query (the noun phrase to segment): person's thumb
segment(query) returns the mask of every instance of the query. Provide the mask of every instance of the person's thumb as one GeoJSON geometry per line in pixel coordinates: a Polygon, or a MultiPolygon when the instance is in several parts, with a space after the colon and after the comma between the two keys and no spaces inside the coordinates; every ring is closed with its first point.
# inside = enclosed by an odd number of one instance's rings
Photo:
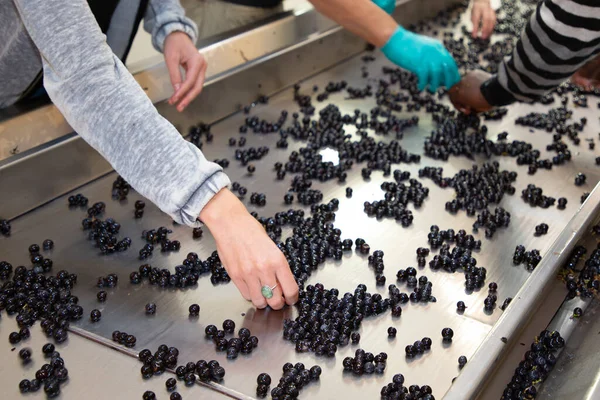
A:
{"type": "Polygon", "coordinates": [[[461,103],[458,103],[454,104],[455,108],[460,112],[466,115],[468,115],[472,113],[472,111],[471,107],[461,103]]]}

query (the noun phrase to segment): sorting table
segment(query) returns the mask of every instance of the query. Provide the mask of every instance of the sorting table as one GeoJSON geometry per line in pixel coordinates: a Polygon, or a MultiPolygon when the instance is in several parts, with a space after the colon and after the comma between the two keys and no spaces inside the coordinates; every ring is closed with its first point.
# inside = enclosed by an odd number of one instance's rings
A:
{"type": "MultiPolygon", "coordinates": [[[[370,218],[363,211],[363,202],[384,198],[381,183],[394,180],[375,170],[368,181],[360,176],[361,163],[352,168],[345,183],[313,181],[313,188],[323,191],[325,203],[336,197],[340,202],[334,225],[342,231],[342,238],[363,238],[375,249],[385,252],[387,284],[377,288],[373,271],[368,265],[367,256],[355,251],[345,253],[341,261],[327,261],[312,274],[307,284],[321,283],[342,293],[354,291],[358,284],[365,283],[369,292],[387,296],[387,285],[395,282],[396,270],[416,265],[416,247],[428,247],[427,238],[430,225],[472,232],[473,219],[462,211],[454,215],[444,210],[444,203],[453,199],[454,190],[440,188],[427,178],[418,178],[418,170],[426,166],[443,167],[445,177],[484,162],[498,161],[502,170],[517,171],[516,194],[505,196],[500,205],[512,214],[510,226],[499,229],[491,240],[484,237],[482,230],[474,236],[482,241],[482,249],[474,254],[479,266],[487,267],[486,287],[472,293],[465,292],[463,274],[418,268],[418,276],[426,275],[432,283],[436,303],[406,303],[401,318],[394,318],[388,313],[363,320],[360,345],[341,347],[334,358],[318,357],[312,353],[295,353],[294,344],[282,338],[282,320],[296,316],[294,307],[280,311],[256,310],[240,296],[234,284],[212,285],[207,275],[201,277],[196,287],[183,290],[162,289],[148,284],[132,285],[127,276],[144,263],[173,271],[192,250],[205,260],[216,248],[214,240],[206,228],[202,239],[193,239],[191,228],[176,225],[148,201],[143,219],[133,218],[133,203],[142,197],[133,191],[124,202],[111,200],[111,187],[117,173],[111,173],[14,220],[11,238],[0,238],[0,259],[15,265],[29,265],[28,245],[51,238],[56,248],[43,254],[54,261],[54,271],[65,269],[79,276],[74,291],[85,311],[84,318],[73,324],[76,331],[60,349],[72,374],[62,393],[65,399],[102,391],[103,396],[135,398],[150,388],[163,398],[165,376],[142,382],[137,360],[108,348],[113,330],[125,331],[137,337],[136,351],[149,347],[153,352],[162,343],[179,348],[179,362],[216,359],[227,369],[222,384],[182,389],[182,396],[221,398],[226,395],[238,398],[255,397],[257,374],[267,372],[277,383],[284,362],[302,362],[309,367],[318,363],[324,370],[319,383],[308,385],[299,396],[307,398],[378,398],[380,389],[398,373],[404,374],[407,384],[430,385],[436,398],[442,398],[460,371],[456,360],[463,354],[470,360],[503,311],[483,312],[488,282],[498,282],[498,304],[517,293],[530,274],[523,266],[514,266],[511,259],[516,245],[539,249],[543,257],[578,209],[582,192],[591,192],[600,175],[594,161],[597,151],[588,150],[585,138],[594,138],[599,128],[593,105],[589,108],[573,108],[573,120],[586,116],[589,121],[578,147],[569,144],[574,160],[549,171],[541,170],[532,176],[510,156],[474,159],[451,157],[446,163],[423,156],[419,164],[397,164],[392,168],[407,171],[429,188],[429,196],[420,208],[409,207],[414,213],[414,223],[406,229],[394,220],[370,218]],[[104,217],[114,217],[122,226],[119,236],[130,236],[134,243],[127,252],[101,256],[80,226],[86,210],[67,207],[68,195],[83,193],[91,202],[106,202],[104,217]],[[203,334],[207,324],[220,325],[227,318],[236,322],[236,330],[244,326],[261,340],[252,355],[241,355],[235,360],[227,360],[203,334]],[[342,372],[342,360],[360,347],[375,354],[385,351],[389,356],[384,374],[358,377],[342,372]],[[182,242],[180,251],[163,253],[156,249],[151,258],[140,262],[137,256],[144,243],[140,232],[162,226],[174,230],[168,237],[182,242]],[[522,201],[520,192],[532,182],[550,196],[568,198],[566,210],[534,208],[522,201]],[[107,302],[97,302],[97,277],[115,273],[120,277],[117,287],[108,290],[107,302]],[[434,341],[430,351],[411,359],[405,358],[404,347],[428,335],[434,341]],[[445,327],[453,328],[455,335],[451,344],[442,343],[440,331],[445,327]],[[550,227],[548,235],[534,237],[534,227],[545,221],[550,227]],[[572,182],[578,171],[587,174],[587,183],[577,188],[572,182]],[[188,306],[197,302],[201,309],[198,319],[188,317],[188,306]],[[102,312],[101,322],[91,323],[88,313],[96,307],[102,312]],[[151,301],[157,305],[156,315],[146,316],[143,307],[151,301]],[[463,314],[456,313],[456,302],[462,300],[469,306],[463,314]],[[386,329],[394,325],[399,331],[395,339],[388,338],[386,329]],[[353,188],[353,198],[345,198],[345,187],[353,188]]],[[[272,164],[286,161],[290,153],[305,145],[290,138],[287,150],[274,148],[278,134],[237,133],[247,115],[239,112],[211,126],[214,140],[202,146],[207,159],[229,159],[228,176],[249,189],[243,203],[261,216],[270,216],[288,208],[310,210],[296,202],[290,207],[282,202],[293,174],[278,182],[272,164]],[[269,146],[269,155],[254,163],[257,172],[250,175],[234,156],[235,147],[228,146],[229,137],[246,137],[246,147],[269,146]],[[252,192],[266,193],[267,205],[257,208],[248,202],[252,192]]],[[[374,52],[375,61],[365,62],[360,54],[301,83],[300,93],[312,95],[315,84],[322,91],[328,83],[344,80],[352,87],[377,86],[383,67],[391,65],[380,52],[374,52]],[[363,79],[363,68],[370,74],[363,79]]],[[[547,158],[546,145],[552,143],[552,134],[514,125],[516,117],[558,106],[559,100],[550,106],[518,104],[509,107],[509,113],[500,121],[486,121],[492,141],[501,131],[508,131],[508,140],[528,141],[547,158]]],[[[4,360],[0,365],[0,381],[16,396],[17,382],[32,369],[28,367],[21,373],[13,364],[17,356],[5,339],[10,331],[6,321],[0,325],[0,350],[4,360]]],[[[435,126],[429,114],[423,111],[394,113],[402,119],[418,115],[419,125],[405,130],[400,145],[409,152],[423,154],[423,142],[435,126]]],[[[298,110],[291,87],[270,97],[268,104],[253,106],[249,115],[275,122],[283,109],[291,114],[298,110]]],[[[375,98],[348,99],[345,91],[332,94],[322,103],[312,99],[318,110],[329,104],[335,104],[343,114],[352,114],[356,108],[367,114],[375,105],[375,98]]],[[[39,329],[33,329],[31,340],[16,347],[32,346],[37,353],[45,340],[39,329]]],[[[323,159],[338,162],[335,149],[322,150],[323,159]]],[[[396,136],[370,134],[385,143],[396,136]]],[[[355,129],[349,125],[344,128],[357,140],[355,129]]],[[[411,291],[401,283],[397,283],[402,292],[411,291]]],[[[284,239],[291,231],[284,228],[284,239]]]]}

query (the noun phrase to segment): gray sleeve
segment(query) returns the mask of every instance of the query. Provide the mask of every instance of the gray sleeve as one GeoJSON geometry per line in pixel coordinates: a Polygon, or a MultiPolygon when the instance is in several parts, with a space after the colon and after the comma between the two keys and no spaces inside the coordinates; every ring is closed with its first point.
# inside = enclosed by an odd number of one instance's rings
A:
{"type": "Polygon", "coordinates": [[[192,226],[198,225],[197,218],[204,205],[220,190],[229,184],[229,180],[218,165],[207,161],[200,150],[190,143],[184,140],[175,128],[159,114],[144,92],[119,60],[110,50],[85,0],[14,0],[27,30],[40,52],[44,70],[44,85],[52,100],[75,130],[92,146],[139,192],[178,222],[192,226]]]}
{"type": "Polygon", "coordinates": [[[191,39],[194,44],[196,43],[198,34],[198,29],[195,23],[190,19],[185,16],[185,11],[178,0],[149,0],[148,6],[144,19],[144,29],[152,35],[152,44],[157,51],[163,52],[165,39],[171,32],[180,31],[186,33],[191,39]]]}

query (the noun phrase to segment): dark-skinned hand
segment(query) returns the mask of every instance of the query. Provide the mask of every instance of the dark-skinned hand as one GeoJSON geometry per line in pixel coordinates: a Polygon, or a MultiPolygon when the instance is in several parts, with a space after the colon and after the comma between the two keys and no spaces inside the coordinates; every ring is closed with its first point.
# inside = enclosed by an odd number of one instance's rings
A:
{"type": "Polygon", "coordinates": [[[480,70],[475,70],[469,72],[463,76],[459,83],[453,86],[448,92],[451,102],[457,110],[465,114],[478,113],[487,111],[493,108],[484,97],[481,91],[481,87],[484,82],[491,78],[491,74],[480,70]]]}

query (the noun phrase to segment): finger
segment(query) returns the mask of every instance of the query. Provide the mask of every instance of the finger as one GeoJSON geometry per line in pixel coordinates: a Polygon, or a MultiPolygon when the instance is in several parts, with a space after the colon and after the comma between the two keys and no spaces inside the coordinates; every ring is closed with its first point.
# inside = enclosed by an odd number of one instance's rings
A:
{"type": "Polygon", "coordinates": [[[223,266],[227,272],[231,280],[235,285],[245,300],[249,301],[251,300],[250,293],[249,289],[244,280],[240,278],[239,274],[236,273],[236,271],[230,270],[227,265],[223,264],[223,266]]]}
{"type": "Polygon", "coordinates": [[[239,279],[232,279],[233,282],[245,300],[249,301],[251,300],[250,291],[249,291],[248,287],[244,281],[239,279]]]}
{"type": "Polygon", "coordinates": [[[178,57],[174,56],[170,56],[165,58],[165,62],[169,73],[170,80],[174,89],[174,93],[169,100],[169,104],[174,104],[174,98],[177,94],[178,91],[181,87],[181,80],[182,82],[181,72],[179,66],[179,61],[178,57]]]}
{"type": "Polygon", "coordinates": [[[259,279],[255,277],[247,277],[245,281],[248,287],[250,294],[251,299],[254,306],[259,309],[263,309],[267,306],[267,302],[263,295],[261,291],[261,285],[259,279]]]}
{"type": "Polygon", "coordinates": [[[471,17],[471,21],[473,26],[472,37],[477,39],[481,19],[482,17],[482,12],[479,7],[475,6],[472,10],[471,17]]]}
{"type": "Polygon", "coordinates": [[[203,61],[202,57],[198,53],[197,57],[195,56],[191,59],[185,62],[184,68],[186,72],[185,75],[185,80],[182,82],[180,90],[173,97],[174,103],[179,102],[190,90],[195,84],[200,70],[202,66],[203,61]]]}
{"type": "Polygon", "coordinates": [[[496,22],[496,18],[495,13],[492,9],[489,9],[486,13],[485,17],[483,18],[482,37],[482,38],[487,39],[490,37],[493,31],[496,22]]]}
{"type": "Polygon", "coordinates": [[[472,111],[470,107],[466,105],[459,101],[455,101],[457,102],[453,102],[454,107],[460,112],[467,115],[471,114],[472,111]]]}
{"type": "Polygon", "coordinates": [[[418,79],[418,83],[417,87],[419,92],[423,91],[427,85],[428,83],[429,76],[429,72],[427,68],[423,68],[418,71],[417,74],[418,79]]]}
{"type": "Polygon", "coordinates": [[[444,62],[443,69],[443,78],[444,86],[449,90],[453,87],[455,86],[454,80],[455,76],[452,68],[445,63],[444,62]]]}
{"type": "Polygon", "coordinates": [[[261,285],[270,286],[268,287],[272,288],[273,295],[271,298],[266,300],[268,304],[272,309],[277,310],[281,309],[285,304],[282,291],[280,285],[277,281],[275,273],[265,274],[266,275],[261,276],[261,285]]]}
{"type": "Polygon", "coordinates": [[[275,310],[279,310],[283,308],[286,304],[285,300],[283,296],[282,290],[279,283],[277,283],[277,285],[273,290],[273,297],[267,301],[270,307],[275,310]]]}
{"type": "Polygon", "coordinates": [[[207,65],[204,61],[200,70],[195,83],[193,87],[187,94],[181,102],[177,106],[178,111],[182,111],[201,93],[205,81],[205,77],[207,65]]]}
{"type": "Polygon", "coordinates": [[[435,93],[440,85],[442,81],[443,75],[443,66],[441,65],[437,65],[434,63],[430,63],[430,78],[431,78],[428,90],[431,93],[435,93]]]}
{"type": "Polygon", "coordinates": [[[451,99],[451,102],[455,109],[460,112],[466,114],[468,114],[468,112],[464,112],[467,110],[467,107],[466,107],[457,100],[455,99],[451,99]]]}
{"type": "Polygon", "coordinates": [[[280,283],[284,298],[286,303],[290,306],[294,304],[298,301],[298,295],[299,289],[297,284],[287,262],[283,265],[276,271],[277,279],[280,283]]]}

